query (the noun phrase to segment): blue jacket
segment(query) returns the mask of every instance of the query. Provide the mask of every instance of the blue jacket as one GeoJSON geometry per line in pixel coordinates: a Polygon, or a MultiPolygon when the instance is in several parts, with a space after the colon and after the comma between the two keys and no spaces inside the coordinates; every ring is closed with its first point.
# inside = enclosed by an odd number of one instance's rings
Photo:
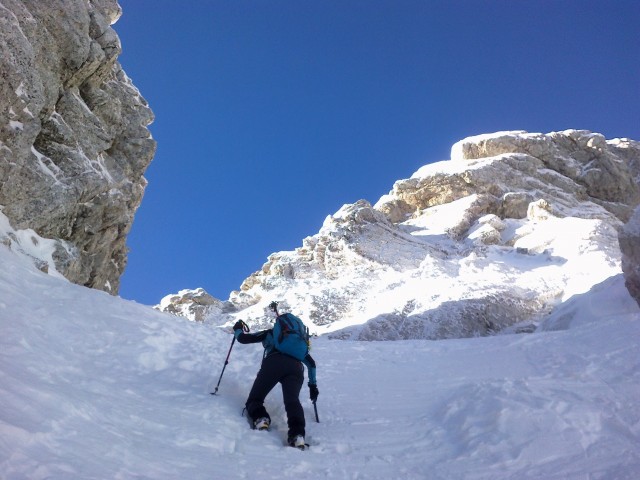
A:
{"type": "MultiPolygon", "coordinates": [[[[275,348],[273,338],[272,329],[265,330],[251,333],[246,333],[239,329],[235,329],[234,335],[238,342],[244,344],[256,343],[261,342],[265,350],[263,359],[275,353],[280,353],[275,348]]],[[[308,371],[309,385],[316,385],[316,363],[308,352],[302,362],[307,367],[308,371]]]]}

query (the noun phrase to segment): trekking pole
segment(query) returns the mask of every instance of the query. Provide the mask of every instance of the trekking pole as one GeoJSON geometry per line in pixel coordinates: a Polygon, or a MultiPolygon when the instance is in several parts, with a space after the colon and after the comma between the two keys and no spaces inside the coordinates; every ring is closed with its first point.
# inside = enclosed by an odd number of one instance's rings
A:
{"type": "MultiPolygon", "coordinates": [[[[221,373],[216,387],[214,391],[209,393],[212,395],[216,395],[223,375],[227,365],[229,361],[230,354],[236,339],[235,334],[234,336],[229,350],[221,373]]],[[[244,332],[248,332],[249,328],[246,324],[246,323],[241,320],[240,321],[242,325],[242,329],[244,332]]]]}
{"type": "Polygon", "coordinates": [[[315,414],[316,420],[317,423],[321,423],[319,421],[317,408],[316,401],[313,401],[314,410],[315,414]]]}

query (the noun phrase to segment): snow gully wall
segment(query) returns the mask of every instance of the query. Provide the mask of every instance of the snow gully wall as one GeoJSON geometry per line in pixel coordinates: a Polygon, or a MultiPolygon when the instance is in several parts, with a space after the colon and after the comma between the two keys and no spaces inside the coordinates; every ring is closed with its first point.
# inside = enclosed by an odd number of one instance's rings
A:
{"type": "Polygon", "coordinates": [[[154,118],[147,104],[116,60],[121,50],[119,38],[111,27],[122,13],[116,0],[59,0],[53,3],[34,0],[0,0],[0,183],[0,207],[16,229],[33,229],[40,236],[58,240],[54,257],[57,270],[73,282],[117,294],[120,277],[125,268],[127,251],[125,241],[146,186],[143,174],[153,157],[156,145],[147,128],[154,118]]]}

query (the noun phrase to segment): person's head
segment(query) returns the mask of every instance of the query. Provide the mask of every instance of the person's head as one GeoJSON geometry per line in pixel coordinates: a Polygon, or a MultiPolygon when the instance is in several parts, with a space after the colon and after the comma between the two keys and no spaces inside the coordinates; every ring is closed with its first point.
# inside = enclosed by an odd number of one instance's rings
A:
{"type": "Polygon", "coordinates": [[[273,318],[277,317],[279,315],[290,311],[288,303],[285,301],[272,301],[264,308],[265,316],[273,318]]]}
{"type": "Polygon", "coordinates": [[[277,301],[273,301],[269,304],[268,308],[277,315],[278,315],[278,303],[277,301]]]}

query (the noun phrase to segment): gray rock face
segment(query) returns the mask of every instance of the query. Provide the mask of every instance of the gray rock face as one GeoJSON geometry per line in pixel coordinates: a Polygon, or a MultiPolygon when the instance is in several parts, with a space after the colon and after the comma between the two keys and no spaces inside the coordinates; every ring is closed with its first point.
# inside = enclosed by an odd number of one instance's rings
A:
{"type": "Polygon", "coordinates": [[[625,283],[632,297],[634,297],[640,306],[640,207],[638,207],[629,221],[622,230],[619,236],[620,247],[622,254],[622,267],[625,277],[625,283]]]}
{"type": "Polygon", "coordinates": [[[60,240],[60,245],[54,256],[57,269],[73,282],[113,293],[118,293],[120,277],[125,268],[127,251],[125,241],[146,185],[143,174],[153,157],[156,145],[147,128],[154,118],[147,104],[116,60],[121,50],[119,38],[111,26],[122,14],[116,0],[59,0],[43,2],[38,0],[0,0],[0,190],[0,205],[16,229],[32,228],[41,236],[60,240]]]}

